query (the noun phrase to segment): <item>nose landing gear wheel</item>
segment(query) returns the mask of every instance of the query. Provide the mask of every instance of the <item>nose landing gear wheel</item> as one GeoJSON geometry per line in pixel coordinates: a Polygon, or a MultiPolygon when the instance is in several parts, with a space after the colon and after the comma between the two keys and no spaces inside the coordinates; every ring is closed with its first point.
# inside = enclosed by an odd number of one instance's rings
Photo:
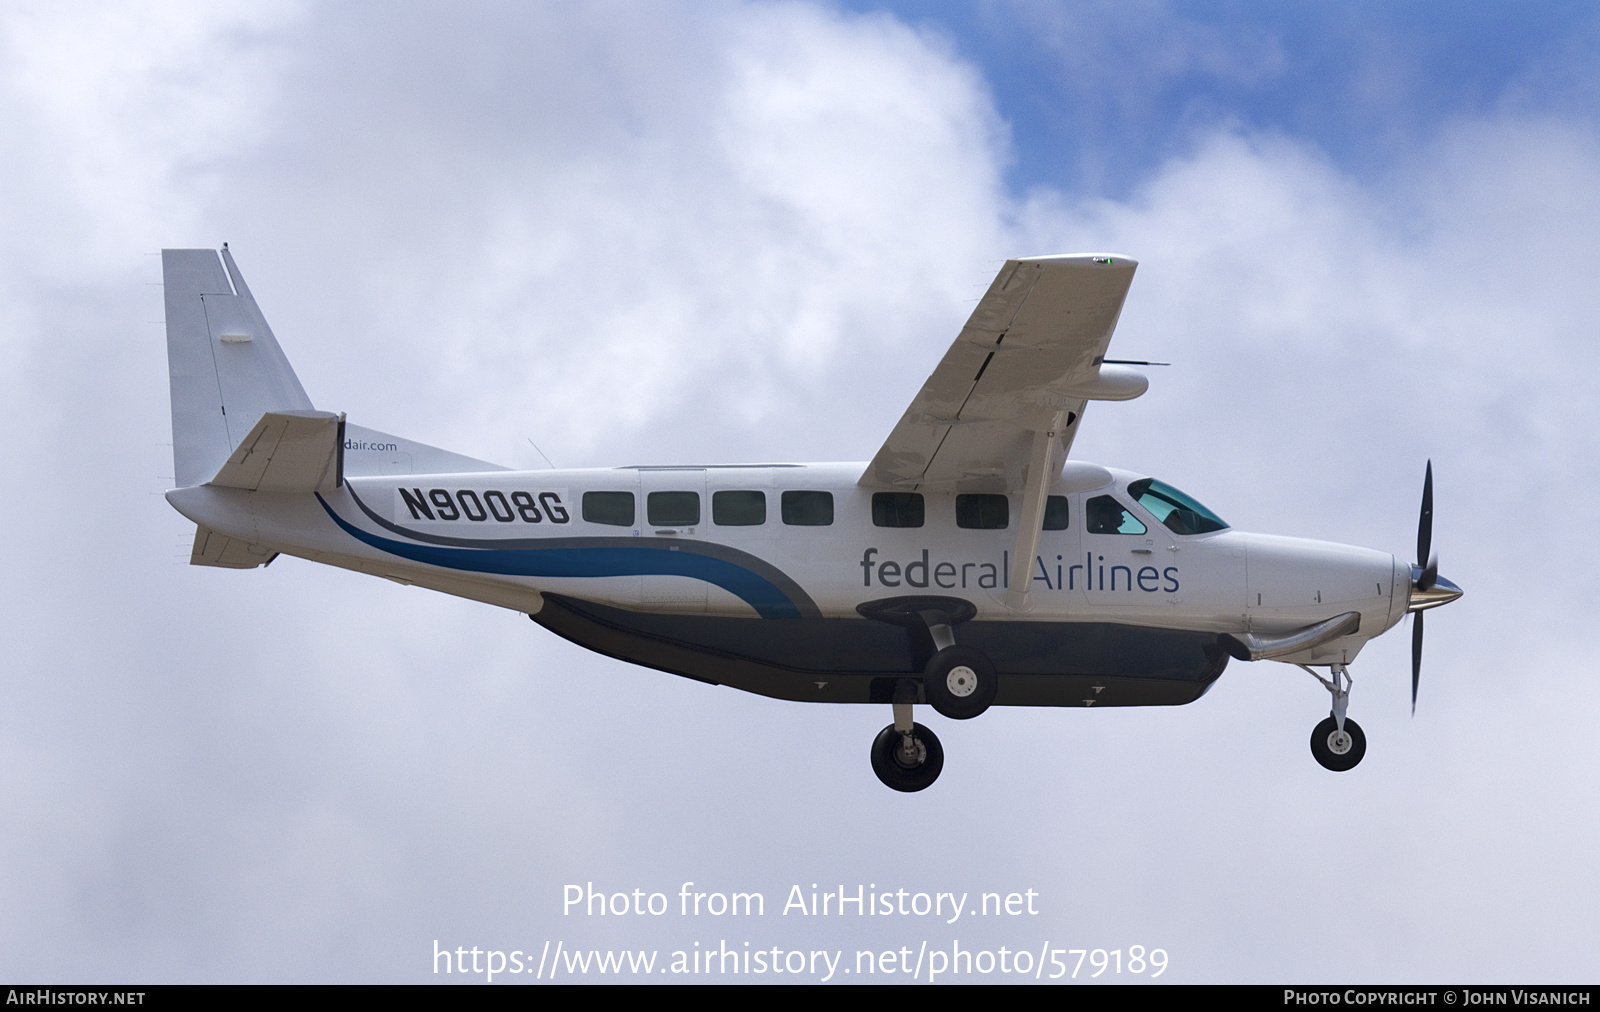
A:
{"type": "Polygon", "coordinates": [[[938,651],[929,662],[924,674],[924,692],[929,703],[943,716],[953,719],[968,719],[982,714],[994,700],[997,689],[997,677],[993,666],[985,654],[975,649],[958,646],[949,646],[938,651]]]}
{"type": "Polygon", "coordinates": [[[1338,772],[1346,771],[1358,765],[1366,751],[1366,741],[1363,731],[1356,722],[1346,717],[1344,723],[1344,733],[1340,733],[1334,718],[1330,716],[1319,723],[1311,734],[1310,746],[1313,756],[1326,769],[1338,772]]]}
{"type": "Polygon", "coordinates": [[[910,735],[902,735],[891,723],[877,735],[872,745],[871,760],[874,772],[885,785],[897,791],[912,792],[923,790],[934,782],[941,772],[944,758],[941,744],[934,733],[921,724],[913,724],[910,735]]]}

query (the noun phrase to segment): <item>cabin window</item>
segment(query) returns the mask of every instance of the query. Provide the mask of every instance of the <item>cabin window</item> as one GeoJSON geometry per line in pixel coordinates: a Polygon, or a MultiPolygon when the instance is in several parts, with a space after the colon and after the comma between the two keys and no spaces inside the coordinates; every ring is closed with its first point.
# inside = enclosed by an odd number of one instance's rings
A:
{"type": "Polygon", "coordinates": [[[872,495],[872,521],[875,526],[895,528],[921,528],[924,524],[925,509],[923,495],[916,493],[879,492],[872,495]]]}
{"type": "Polygon", "coordinates": [[[764,493],[758,490],[727,490],[714,492],[712,496],[713,523],[720,526],[752,526],[763,525],[766,521],[766,501],[764,493]]]}
{"type": "Polygon", "coordinates": [[[1068,529],[1069,520],[1069,500],[1064,496],[1048,496],[1042,526],[1043,530],[1051,531],[1068,529]]]}
{"type": "Polygon", "coordinates": [[[1154,479],[1146,478],[1128,485],[1128,493],[1158,520],[1176,534],[1192,534],[1207,533],[1226,529],[1228,524],[1196,500],[1173,487],[1154,479]]]}
{"type": "Polygon", "coordinates": [[[1099,496],[1089,500],[1086,504],[1086,530],[1092,534],[1108,534],[1141,535],[1147,532],[1145,525],[1112,496],[1099,496]]]}
{"type": "Polygon", "coordinates": [[[582,497],[582,515],[584,520],[591,523],[628,527],[633,526],[635,513],[635,498],[633,492],[617,491],[594,491],[584,493],[582,497]]]}
{"type": "Polygon", "coordinates": [[[650,525],[661,527],[682,527],[698,525],[700,518],[700,494],[692,491],[661,491],[649,493],[647,497],[647,514],[650,525]]]}
{"type": "Polygon", "coordinates": [[[781,510],[782,520],[785,525],[810,526],[827,526],[833,524],[834,514],[833,494],[825,491],[783,491],[781,498],[781,510]]]}
{"type": "Polygon", "coordinates": [[[994,494],[964,494],[956,496],[956,519],[958,527],[968,529],[1005,529],[1009,523],[1009,502],[1007,496],[994,494]]]}

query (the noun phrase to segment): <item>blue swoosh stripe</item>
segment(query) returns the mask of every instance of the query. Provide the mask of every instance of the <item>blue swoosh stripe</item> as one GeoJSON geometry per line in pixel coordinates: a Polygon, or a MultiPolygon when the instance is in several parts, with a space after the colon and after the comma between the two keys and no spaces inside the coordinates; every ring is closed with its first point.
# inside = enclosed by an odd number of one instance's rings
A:
{"type": "Polygon", "coordinates": [[[449,548],[400,542],[363,531],[342,519],[319,494],[318,502],[341,529],[362,542],[399,557],[444,568],[512,576],[589,578],[615,576],[672,575],[698,579],[725,589],[747,603],[766,619],[801,618],[800,611],[783,591],[764,578],[737,564],[703,555],[661,548],[604,547],[518,550],[449,548]]]}

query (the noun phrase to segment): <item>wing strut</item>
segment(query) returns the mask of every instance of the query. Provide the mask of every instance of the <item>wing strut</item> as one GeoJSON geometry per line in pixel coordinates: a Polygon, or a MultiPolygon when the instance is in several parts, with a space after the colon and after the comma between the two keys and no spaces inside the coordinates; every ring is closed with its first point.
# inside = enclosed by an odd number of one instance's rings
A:
{"type": "Polygon", "coordinates": [[[1024,613],[1032,610],[1031,589],[1034,562],[1040,540],[1050,484],[1054,476],[1049,473],[1058,431],[1064,422],[1065,412],[1058,412],[1047,431],[1034,430],[1025,487],[1022,496],[1020,526],[1012,563],[1012,571],[1005,601],[1011,611],[1024,613]]]}

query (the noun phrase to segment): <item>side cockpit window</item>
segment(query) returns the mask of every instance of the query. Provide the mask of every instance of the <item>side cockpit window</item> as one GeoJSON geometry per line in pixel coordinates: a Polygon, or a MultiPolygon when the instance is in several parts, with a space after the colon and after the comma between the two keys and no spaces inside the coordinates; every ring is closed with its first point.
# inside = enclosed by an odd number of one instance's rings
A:
{"type": "Polygon", "coordinates": [[[1214,513],[1191,497],[1171,486],[1151,478],[1146,478],[1128,485],[1128,494],[1172,532],[1181,535],[1207,533],[1226,529],[1229,525],[1214,513]]]}
{"type": "Polygon", "coordinates": [[[1112,496],[1099,496],[1089,500],[1085,505],[1086,531],[1091,534],[1110,534],[1141,535],[1147,532],[1145,525],[1112,496]]]}

